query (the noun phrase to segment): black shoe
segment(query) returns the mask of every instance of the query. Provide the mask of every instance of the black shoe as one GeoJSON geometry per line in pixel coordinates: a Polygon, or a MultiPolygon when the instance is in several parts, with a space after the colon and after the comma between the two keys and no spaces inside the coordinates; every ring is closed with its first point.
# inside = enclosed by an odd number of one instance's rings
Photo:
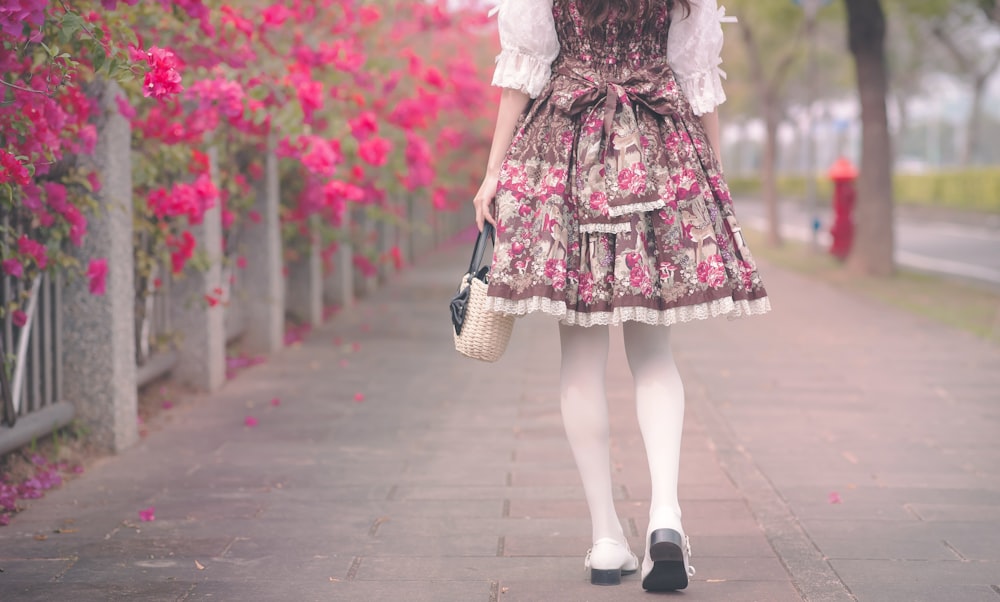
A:
{"type": "Polygon", "coordinates": [[[649,547],[643,563],[643,572],[642,587],[648,591],[672,591],[686,589],[689,577],[695,574],[694,568],[689,565],[690,549],[687,537],[673,529],[663,528],[652,531],[649,537],[649,547]]]}

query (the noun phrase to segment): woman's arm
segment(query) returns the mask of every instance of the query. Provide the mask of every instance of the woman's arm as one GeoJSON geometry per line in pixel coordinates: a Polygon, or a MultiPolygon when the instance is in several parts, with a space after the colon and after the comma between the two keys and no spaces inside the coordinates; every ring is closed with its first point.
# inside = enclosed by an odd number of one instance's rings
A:
{"type": "Polygon", "coordinates": [[[496,226],[491,207],[495,197],[500,168],[512,140],[518,119],[528,106],[530,98],[527,94],[521,91],[503,87],[500,100],[497,119],[484,179],[473,201],[476,212],[476,222],[478,227],[481,231],[486,221],[496,226]]]}
{"type": "Polygon", "coordinates": [[[722,165],[722,161],[720,135],[720,123],[717,109],[699,116],[704,127],[710,145],[720,165],[722,165]]]}

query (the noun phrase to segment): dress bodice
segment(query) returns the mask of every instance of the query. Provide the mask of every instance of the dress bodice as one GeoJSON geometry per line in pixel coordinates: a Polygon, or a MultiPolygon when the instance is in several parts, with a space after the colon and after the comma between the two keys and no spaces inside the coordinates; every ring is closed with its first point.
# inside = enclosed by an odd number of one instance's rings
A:
{"type": "Polygon", "coordinates": [[[501,0],[497,8],[501,48],[493,81],[494,85],[521,90],[536,98],[549,82],[554,61],[584,63],[589,70],[616,77],[627,71],[666,60],[696,114],[709,112],[726,99],[721,82],[724,75],[720,68],[723,39],[721,23],[735,20],[726,16],[715,0],[697,0],[692,3],[690,14],[683,13],[673,0],[652,0],[651,14],[639,23],[630,23],[618,18],[614,11],[602,26],[593,31],[585,25],[578,9],[579,0],[501,0]]]}
{"type": "Polygon", "coordinates": [[[670,0],[651,0],[650,14],[640,22],[628,22],[620,19],[614,9],[605,23],[596,28],[589,28],[579,12],[578,0],[553,0],[553,18],[561,53],[555,62],[571,61],[583,63],[595,71],[616,73],[623,69],[636,68],[653,59],[666,58],[670,19],[670,0]]]}

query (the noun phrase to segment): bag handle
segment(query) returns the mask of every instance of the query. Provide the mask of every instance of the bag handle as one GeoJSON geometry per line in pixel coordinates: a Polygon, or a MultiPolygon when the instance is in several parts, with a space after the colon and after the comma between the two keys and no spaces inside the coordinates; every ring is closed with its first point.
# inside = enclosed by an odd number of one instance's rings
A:
{"type": "Polygon", "coordinates": [[[485,252],[487,237],[495,244],[495,231],[493,225],[485,221],[483,230],[479,232],[473,252],[472,258],[468,272],[470,274],[474,274],[480,269],[485,252]]]}

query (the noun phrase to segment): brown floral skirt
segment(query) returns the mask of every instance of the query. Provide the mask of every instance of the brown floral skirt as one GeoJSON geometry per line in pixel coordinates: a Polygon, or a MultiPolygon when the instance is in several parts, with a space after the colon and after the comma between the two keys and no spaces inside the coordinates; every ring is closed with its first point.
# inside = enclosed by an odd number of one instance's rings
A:
{"type": "Polygon", "coordinates": [[[694,115],[665,62],[630,73],[602,75],[582,65],[556,64],[551,82],[523,116],[501,169],[496,200],[498,227],[488,293],[493,310],[518,315],[539,311],[558,317],[562,323],[586,326],[634,321],[664,325],[722,315],[737,316],[767,313],[769,300],[734,213],[731,196],[699,118],[694,115]]]}

